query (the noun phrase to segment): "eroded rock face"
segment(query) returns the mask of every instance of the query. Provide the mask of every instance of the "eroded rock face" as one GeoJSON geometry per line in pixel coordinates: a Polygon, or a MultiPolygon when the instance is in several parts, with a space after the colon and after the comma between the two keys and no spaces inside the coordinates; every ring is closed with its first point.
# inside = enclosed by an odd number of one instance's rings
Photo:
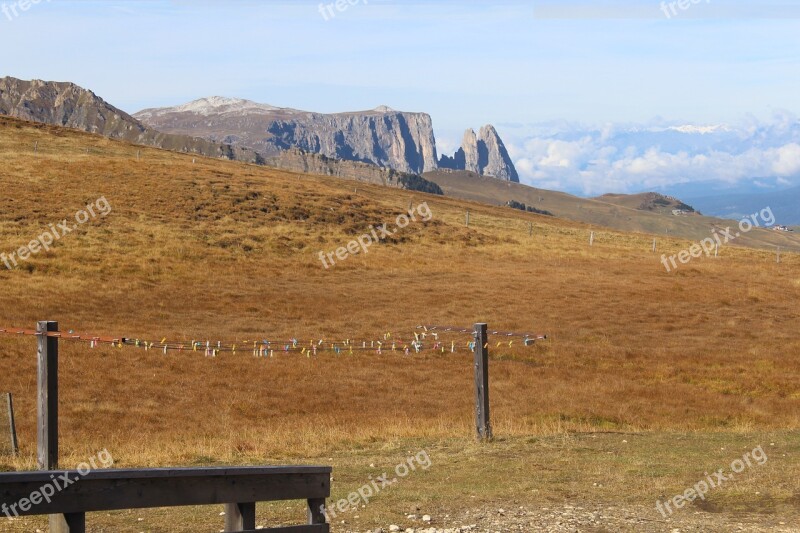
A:
{"type": "Polygon", "coordinates": [[[323,114],[270,106],[245,100],[217,97],[209,97],[176,107],[144,110],[133,115],[144,123],[161,131],[204,137],[212,140],[233,139],[236,144],[256,150],[264,157],[274,156],[280,151],[296,148],[333,158],[361,162],[409,173],[420,173],[437,169],[437,155],[431,118],[428,114],[399,112],[384,106],[369,111],[331,114],[323,114]]]}
{"type": "Polygon", "coordinates": [[[208,97],[175,107],[142,110],[133,116],[147,125],[167,133],[195,136],[249,148],[266,158],[276,157],[280,152],[297,149],[335,159],[365,163],[406,173],[419,174],[443,168],[471,171],[517,182],[517,172],[500,137],[492,126],[484,126],[477,135],[472,128],[465,133],[461,149],[452,157],[438,159],[431,117],[424,113],[399,112],[386,106],[367,111],[330,114],[313,113],[289,108],[281,108],[236,98],[208,97]]]}
{"type": "Polygon", "coordinates": [[[165,134],[148,127],[130,115],[109,104],[92,92],[69,82],[26,81],[10,77],[0,78],[0,114],[31,121],[72,128],[138,144],[214,157],[218,157],[256,163],[261,158],[252,150],[184,135],[165,134]]]}
{"type": "Polygon", "coordinates": [[[519,176],[508,152],[496,129],[490,125],[485,125],[477,136],[472,128],[466,131],[462,142],[462,146],[452,158],[443,155],[439,163],[440,167],[456,170],[464,170],[509,181],[519,182],[519,176]]]}

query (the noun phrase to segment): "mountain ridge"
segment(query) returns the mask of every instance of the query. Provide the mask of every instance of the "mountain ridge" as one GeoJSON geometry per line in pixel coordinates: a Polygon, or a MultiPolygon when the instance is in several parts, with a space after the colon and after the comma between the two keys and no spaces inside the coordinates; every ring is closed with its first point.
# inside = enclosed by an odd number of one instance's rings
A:
{"type": "Polygon", "coordinates": [[[427,113],[398,111],[384,104],[371,110],[322,113],[273,106],[243,99],[214,96],[203,98],[177,106],[145,109],[134,114],[139,120],[160,131],[178,134],[188,134],[250,148],[266,158],[275,157],[279,152],[295,148],[333,158],[366,163],[414,174],[434,171],[442,167],[477,171],[503,180],[520,181],[516,169],[501,138],[492,125],[483,126],[471,145],[465,145],[461,148],[475,154],[476,162],[468,167],[458,163],[459,157],[438,156],[432,119],[427,113]]]}
{"type": "MultiPolygon", "coordinates": [[[[239,146],[224,139],[211,139],[159,130],[148,126],[133,116],[113,106],[91,91],[71,82],[59,82],[36,80],[28,81],[6,76],[0,79],[0,114],[28,121],[72,128],[135,144],[210,157],[217,157],[262,165],[271,163],[284,169],[337,177],[438,194],[442,194],[439,187],[412,173],[406,173],[353,162],[341,162],[310,153],[294,153],[287,151],[268,158],[247,147],[239,146]]],[[[243,109],[266,111],[263,105],[239,99],[213,98],[192,102],[189,108],[200,113],[209,109],[227,108],[231,113],[243,109]]]]}
{"type": "Polygon", "coordinates": [[[71,82],[51,82],[40,80],[27,81],[11,77],[0,78],[0,114],[31,121],[63,126],[98,134],[114,139],[124,140],[138,144],[212,157],[218,157],[252,163],[262,163],[261,157],[251,150],[184,135],[171,135],[149,128],[127,113],[113,106],[94,93],[71,82]]]}

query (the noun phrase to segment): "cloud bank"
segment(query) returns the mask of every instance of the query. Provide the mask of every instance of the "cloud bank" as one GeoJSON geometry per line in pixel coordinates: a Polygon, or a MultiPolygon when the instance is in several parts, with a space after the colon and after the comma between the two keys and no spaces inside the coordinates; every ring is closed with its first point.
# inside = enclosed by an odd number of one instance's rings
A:
{"type": "Polygon", "coordinates": [[[800,184],[800,123],[793,113],[780,111],[767,121],[761,121],[751,116],[735,124],[696,125],[655,119],[648,124],[607,124],[599,127],[563,122],[529,125],[505,124],[501,127],[523,183],[543,188],[561,190],[589,196],[612,192],[630,193],[648,190],[668,190],[676,186],[700,183],[715,183],[729,190],[780,189],[800,184]]]}

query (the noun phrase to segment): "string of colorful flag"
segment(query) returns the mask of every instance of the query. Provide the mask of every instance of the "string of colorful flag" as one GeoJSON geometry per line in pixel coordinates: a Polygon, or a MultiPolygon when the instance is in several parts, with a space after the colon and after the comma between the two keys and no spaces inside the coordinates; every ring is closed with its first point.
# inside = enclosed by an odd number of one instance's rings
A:
{"type": "MultiPolygon", "coordinates": [[[[342,341],[328,341],[321,339],[302,341],[297,337],[292,337],[287,340],[273,340],[263,339],[226,342],[205,340],[179,341],[168,341],[166,337],[156,341],[120,336],[105,336],[77,334],[72,330],[65,332],[40,332],[35,330],[15,328],[0,328],[0,334],[28,336],[44,336],[69,341],[88,343],[91,349],[105,344],[118,348],[131,347],[146,350],[160,350],[165,356],[170,352],[200,353],[207,357],[216,357],[224,353],[251,353],[255,357],[273,357],[277,354],[298,354],[311,358],[325,351],[337,355],[359,352],[373,352],[379,355],[385,352],[398,352],[408,355],[424,352],[451,353],[462,351],[474,352],[477,344],[474,339],[466,342],[446,337],[450,334],[475,334],[474,329],[429,325],[418,326],[411,337],[397,336],[390,332],[385,333],[379,340],[364,340],[346,339],[342,341]]],[[[515,339],[522,338],[518,345],[530,346],[537,341],[547,339],[547,335],[492,331],[491,334],[509,339],[497,342],[496,347],[504,346],[513,347],[515,339]]]]}

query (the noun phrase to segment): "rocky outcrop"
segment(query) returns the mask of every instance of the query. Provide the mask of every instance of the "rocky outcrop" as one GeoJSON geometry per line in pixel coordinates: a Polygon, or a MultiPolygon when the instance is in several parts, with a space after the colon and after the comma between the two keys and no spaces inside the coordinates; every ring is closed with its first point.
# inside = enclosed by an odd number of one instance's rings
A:
{"type": "Polygon", "coordinates": [[[384,106],[369,111],[331,114],[323,114],[276,107],[233,98],[212,97],[202,99],[177,107],[142,110],[134,116],[153,128],[166,132],[198,136],[218,141],[224,141],[256,150],[264,157],[275,156],[279,151],[296,148],[333,158],[362,162],[403,172],[420,174],[437,168],[437,155],[431,118],[428,114],[399,112],[384,106]]]}
{"type": "Polygon", "coordinates": [[[464,170],[509,181],[519,182],[519,176],[508,152],[496,129],[490,125],[485,125],[477,136],[472,129],[467,130],[462,141],[462,146],[453,157],[443,156],[439,163],[439,167],[454,170],[464,170]]]}
{"type": "Polygon", "coordinates": [[[481,151],[481,156],[479,163],[481,168],[480,173],[484,175],[491,176],[508,181],[519,182],[519,176],[508,152],[502,140],[494,127],[489,124],[480,129],[479,138],[479,147],[481,151]]]}
{"type": "Polygon", "coordinates": [[[452,157],[445,156],[438,160],[431,118],[428,114],[400,112],[384,106],[369,111],[329,114],[316,113],[272,106],[235,98],[209,97],[175,107],[147,109],[133,115],[144,123],[163,132],[201,137],[211,140],[249,148],[268,159],[290,149],[297,149],[335,159],[365,163],[411,174],[419,174],[445,168],[470,171],[510,181],[519,181],[517,172],[503,143],[493,126],[484,126],[477,135],[472,128],[465,133],[461,149],[452,157]]]}
{"type": "Polygon", "coordinates": [[[146,126],[133,117],[109,104],[92,92],[69,82],[26,81],[10,77],[0,79],[0,114],[31,121],[72,128],[138,144],[212,157],[217,157],[254,163],[263,162],[256,152],[244,148],[185,135],[164,134],[146,126]]]}

